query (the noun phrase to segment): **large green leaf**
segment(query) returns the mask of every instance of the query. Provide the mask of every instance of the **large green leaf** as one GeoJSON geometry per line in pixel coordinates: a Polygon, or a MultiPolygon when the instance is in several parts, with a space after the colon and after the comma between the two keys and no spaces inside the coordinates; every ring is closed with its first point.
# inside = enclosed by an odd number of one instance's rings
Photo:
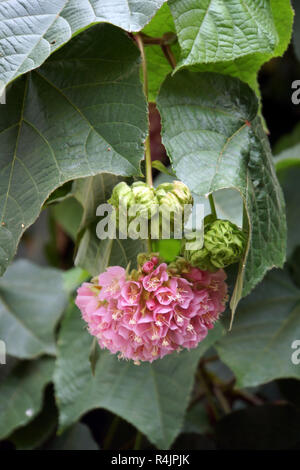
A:
{"type": "Polygon", "coordinates": [[[222,329],[218,324],[197,349],[176,354],[156,361],[152,364],[146,363],[136,366],[131,362],[120,361],[108,352],[101,351],[96,367],[95,376],[92,375],[88,356],[92,340],[88,333],[84,331],[84,325],[77,308],[70,308],[61,328],[59,339],[59,350],[54,377],[57,401],[60,412],[60,427],[64,429],[72,424],[88,411],[94,408],[105,408],[119,415],[134,425],[156,445],[162,448],[168,448],[180,431],[193,383],[193,377],[199,359],[206,349],[220,337],[222,329]]]}
{"type": "MultiPolygon", "coordinates": [[[[250,51],[246,48],[241,49],[241,56],[236,58],[229,59],[230,49],[226,49],[226,53],[221,60],[216,57],[211,60],[203,60],[203,55],[195,53],[195,63],[188,66],[196,71],[205,71],[216,72],[237,77],[246,82],[259,94],[257,79],[257,73],[263,64],[268,61],[273,57],[282,56],[287,48],[291,38],[293,21],[293,11],[291,7],[290,0],[271,0],[270,3],[275,26],[279,40],[276,47],[269,53],[258,50],[258,52],[250,51]]],[[[149,95],[151,100],[155,100],[158,90],[166,75],[171,72],[171,68],[160,49],[159,46],[146,47],[146,52],[148,64],[149,84],[149,95]]],[[[142,31],[151,36],[162,36],[163,33],[176,31],[173,18],[168,5],[163,5],[148,25],[142,31]]],[[[171,46],[175,59],[179,60],[180,50],[177,44],[171,46]]],[[[199,22],[193,27],[186,29],[187,33],[191,32],[194,34],[199,28],[199,22]]],[[[219,18],[217,24],[219,28],[223,27],[223,18],[219,18]]],[[[180,2],[180,8],[186,8],[189,2],[180,2]]],[[[211,41],[216,41],[217,36],[214,31],[210,38],[211,41]]],[[[221,1],[220,4],[222,9],[228,3],[234,3],[221,1]]],[[[245,37],[252,34],[251,29],[247,29],[245,37]]],[[[193,16],[193,9],[186,14],[193,16]]],[[[250,38],[248,43],[250,48],[252,43],[250,38]]],[[[239,6],[242,2],[238,1],[236,2],[239,6]]],[[[265,48],[271,47],[266,43],[265,48]]],[[[181,61],[178,67],[181,68],[181,61]]],[[[194,14],[193,22],[196,17],[194,14]]],[[[239,15],[234,18],[238,19],[239,15]]]]}
{"type": "Polygon", "coordinates": [[[294,13],[292,8],[290,0],[270,0],[270,3],[273,17],[279,40],[275,48],[270,52],[257,51],[257,52],[242,56],[230,61],[201,64],[196,65],[192,68],[199,71],[209,71],[216,72],[237,77],[250,85],[256,92],[259,96],[259,87],[257,81],[257,74],[263,64],[275,57],[282,56],[286,50],[291,40],[294,13]]]}
{"type": "Polygon", "coordinates": [[[56,351],[54,336],[54,329],[65,307],[66,297],[63,287],[63,279],[60,271],[50,268],[41,268],[25,260],[18,260],[11,266],[0,280],[0,338],[5,341],[8,355],[23,358],[31,358],[45,353],[54,355],[56,351]]]}
{"type": "Polygon", "coordinates": [[[216,344],[221,360],[231,368],[237,377],[237,387],[255,386],[281,377],[291,377],[300,378],[300,367],[292,363],[291,356],[294,351],[291,346],[294,340],[300,338],[300,324],[299,320],[300,310],[300,290],[294,286],[289,277],[282,271],[274,271],[269,273],[263,282],[245,299],[239,305],[233,329],[216,344]]]}
{"type": "Polygon", "coordinates": [[[46,384],[50,382],[52,377],[54,362],[52,358],[44,357],[34,361],[22,361],[14,368],[5,380],[0,383],[0,439],[2,439],[10,434],[14,429],[24,425],[30,421],[38,414],[42,407],[43,397],[43,392],[46,384]]]}
{"type": "Polygon", "coordinates": [[[239,191],[244,200],[249,226],[249,242],[232,301],[233,311],[241,295],[246,295],[262,278],[267,270],[275,266],[282,266],[285,259],[286,230],[283,195],[276,177],[268,141],[262,128],[260,119],[257,115],[258,103],[253,91],[245,84],[234,78],[210,73],[194,73],[183,71],[167,78],[162,87],[158,101],[158,106],[162,117],[163,133],[163,141],[177,176],[195,193],[202,196],[224,188],[234,188],[239,191]]]}
{"type": "Polygon", "coordinates": [[[13,83],[7,97],[7,104],[1,107],[0,122],[0,145],[2,149],[0,168],[0,264],[2,272],[14,255],[18,241],[24,231],[37,217],[44,202],[53,190],[68,180],[105,172],[128,176],[139,173],[139,163],[143,156],[143,144],[147,130],[147,112],[145,99],[139,79],[139,52],[130,39],[121,31],[109,25],[97,25],[73,39],[71,43],[58,51],[40,68],[13,83]]]}
{"type": "Polygon", "coordinates": [[[128,31],[138,31],[145,26],[165,0],[152,0],[146,2],[142,0],[57,0],[51,1],[29,0],[5,0],[0,3],[0,21],[1,25],[0,42],[0,80],[5,84],[10,82],[18,76],[39,66],[45,61],[50,54],[82,30],[98,22],[109,22],[128,31]]]}
{"type": "Polygon", "coordinates": [[[197,0],[169,0],[169,2],[181,48],[181,58],[178,68],[201,63],[231,61],[239,57],[254,53],[272,52],[278,42],[278,38],[272,15],[269,0],[205,0],[201,2],[197,0]]]}

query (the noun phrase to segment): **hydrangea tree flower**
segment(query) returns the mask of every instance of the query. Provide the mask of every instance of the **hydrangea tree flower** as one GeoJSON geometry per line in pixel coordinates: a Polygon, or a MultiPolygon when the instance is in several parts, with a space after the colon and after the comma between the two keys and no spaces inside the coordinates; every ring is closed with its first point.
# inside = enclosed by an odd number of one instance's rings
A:
{"type": "Polygon", "coordinates": [[[225,308],[227,290],[226,275],[223,269],[213,273],[203,271],[185,264],[185,268],[181,273],[169,267],[166,263],[160,263],[156,255],[145,262],[138,271],[134,270],[129,274],[122,268],[118,266],[109,267],[106,272],[101,274],[90,283],[85,283],[79,288],[76,303],[79,308],[91,334],[96,337],[101,348],[106,348],[113,353],[119,353],[119,358],[132,359],[137,365],[142,361],[151,362],[175,351],[179,351],[183,348],[194,348],[206,337],[208,330],[213,327],[214,323],[225,308]]]}

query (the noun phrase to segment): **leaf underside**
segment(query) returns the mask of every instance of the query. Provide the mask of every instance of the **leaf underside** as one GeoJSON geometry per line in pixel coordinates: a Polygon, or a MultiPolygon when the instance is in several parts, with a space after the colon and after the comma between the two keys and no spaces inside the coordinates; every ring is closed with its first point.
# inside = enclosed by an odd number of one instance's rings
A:
{"type": "Polygon", "coordinates": [[[232,306],[234,311],[241,295],[246,296],[262,278],[267,270],[275,266],[282,266],[285,258],[286,228],[283,195],[274,170],[270,148],[257,113],[258,103],[254,93],[247,85],[234,78],[211,73],[194,73],[183,71],[167,78],[162,87],[158,100],[158,107],[161,114],[163,129],[162,134],[164,143],[176,174],[194,193],[203,196],[223,188],[235,188],[243,198],[249,225],[249,242],[235,291],[233,295],[232,306]]]}

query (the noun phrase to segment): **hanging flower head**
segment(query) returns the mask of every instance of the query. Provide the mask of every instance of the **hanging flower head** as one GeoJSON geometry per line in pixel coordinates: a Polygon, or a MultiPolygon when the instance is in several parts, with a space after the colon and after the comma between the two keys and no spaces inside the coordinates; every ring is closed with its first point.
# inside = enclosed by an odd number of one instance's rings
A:
{"type": "Polygon", "coordinates": [[[123,268],[116,266],[108,268],[106,272],[101,274],[90,283],[85,283],[79,288],[76,303],[79,308],[91,334],[97,337],[100,347],[109,349],[113,353],[119,353],[119,358],[132,359],[137,365],[141,360],[149,362],[183,348],[195,348],[206,336],[208,331],[225,308],[227,286],[225,282],[226,276],[223,270],[212,273],[193,268],[184,260],[172,266],[160,262],[156,255],[140,255],[138,260],[143,261],[138,270],[134,270],[128,274],[123,268]]]}

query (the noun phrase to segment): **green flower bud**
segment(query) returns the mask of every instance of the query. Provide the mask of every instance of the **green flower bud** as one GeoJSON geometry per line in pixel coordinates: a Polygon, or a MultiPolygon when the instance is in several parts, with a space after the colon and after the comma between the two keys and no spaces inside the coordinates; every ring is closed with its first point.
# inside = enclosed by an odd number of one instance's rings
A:
{"type": "Polygon", "coordinates": [[[168,183],[168,182],[160,184],[156,189],[156,194],[159,201],[160,205],[165,203],[169,205],[168,200],[170,197],[170,200],[175,202],[175,204],[179,202],[181,207],[185,204],[193,204],[193,198],[189,189],[185,184],[180,181],[173,181],[172,183],[168,183]]]}
{"type": "Polygon", "coordinates": [[[155,189],[143,182],[136,182],[129,186],[125,182],[121,182],[114,187],[111,197],[108,201],[117,211],[117,221],[119,217],[118,209],[128,213],[130,208],[136,206],[136,210],[135,215],[128,216],[128,223],[135,218],[141,216],[149,219],[151,215],[151,206],[159,204],[155,195],[155,189]]]}
{"type": "Polygon", "coordinates": [[[143,266],[143,264],[151,260],[152,257],[159,257],[159,253],[155,252],[156,253],[139,253],[137,257],[137,264],[139,267],[143,266]]]}
{"type": "Polygon", "coordinates": [[[180,223],[185,223],[190,214],[192,208],[183,210],[186,204],[193,205],[193,199],[189,190],[186,185],[179,181],[175,181],[172,183],[164,183],[160,185],[155,189],[144,182],[139,181],[133,183],[130,187],[126,182],[121,182],[114,187],[111,197],[108,201],[116,210],[116,219],[118,224],[120,221],[120,214],[127,214],[127,222],[128,224],[136,218],[141,217],[150,221],[151,217],[159,214],[159,217],[153,219],[153,229],[155,232],[154,238],[162,236],[162,219],[170,220],[170,232],[174,231],[174,219],[180,223]],[[181,220],[184,213],[185,219],[181,220]]]}
{"type": "Polygon", "coordinates": [[[210,259],[212,264],[217,268],[221,268],[237,262],[241,259],[244,253],[246,245],[246,238],[245,233],[234,224],[227,220],[216,220],[207,227],[209,228],[205,231],[204,240],[204,246],[210,253],[210,259]]]}
{"type": "Polygon", "coordinates": [[[199,250],[186,250],[185,247],[186,243],[184,243],[183,249],[184,257],[194,266],[204,270],[215,271],[218,269],[223,268],[239,261],[242,257],[244,253],[246,245],[246,238],[245,233],[234,224],[227,220],[216,220],[205,226],[204,231],[204,242],[203,247],[199,250]]]}
{"type": "Polygon", "coordinates": [[[111,197],[108,201],[109,205],[110,204],[117,209],[119,209],[119,205],[126,207],[130,204],[134,203],[134,197],[130,186],[128,186],[126,182],[119,182],[113,189],[113,191],[111,197]]]}
{"type": "Polygon", "coordinates": [[[210,254],[208,250],[204,247],[202,249],[198,250],[186,250],[184,251],[184,255],[187,260],[193,266],[205,271],[210,271],[214,272],[218,269],[211,263],[210,258],[210,254]]]}
{"type": "Polygon", "coordinates": [[[184,212],[184,206],[188,204],[192,206],[193,202],[193,198],[189,189],[185,184],[179,181],[175,181],[171,183],[163,183],[159,185],[156,189],[156,194],[160,208],[160,213],[162,218],[166,218],[170,217],[171,225],[171,230],[175,229],[174,228],[174,219],[178,217],[179,221],[184,213],[183,225],[187,220],[193,207],[191,207],[184,212]]]}
{"type": "Polygon", "coordinates": [[[139,209],[136,216],[141,216],[145,218],[150,219],[152,213],[151,209],[155,207],[158,203],[155,193],[155,188],[151,187],[146,183],[142,182],[133,183],[131,188],[134,199],[134,203],[131,205],[140,205],[139,209]]]}

